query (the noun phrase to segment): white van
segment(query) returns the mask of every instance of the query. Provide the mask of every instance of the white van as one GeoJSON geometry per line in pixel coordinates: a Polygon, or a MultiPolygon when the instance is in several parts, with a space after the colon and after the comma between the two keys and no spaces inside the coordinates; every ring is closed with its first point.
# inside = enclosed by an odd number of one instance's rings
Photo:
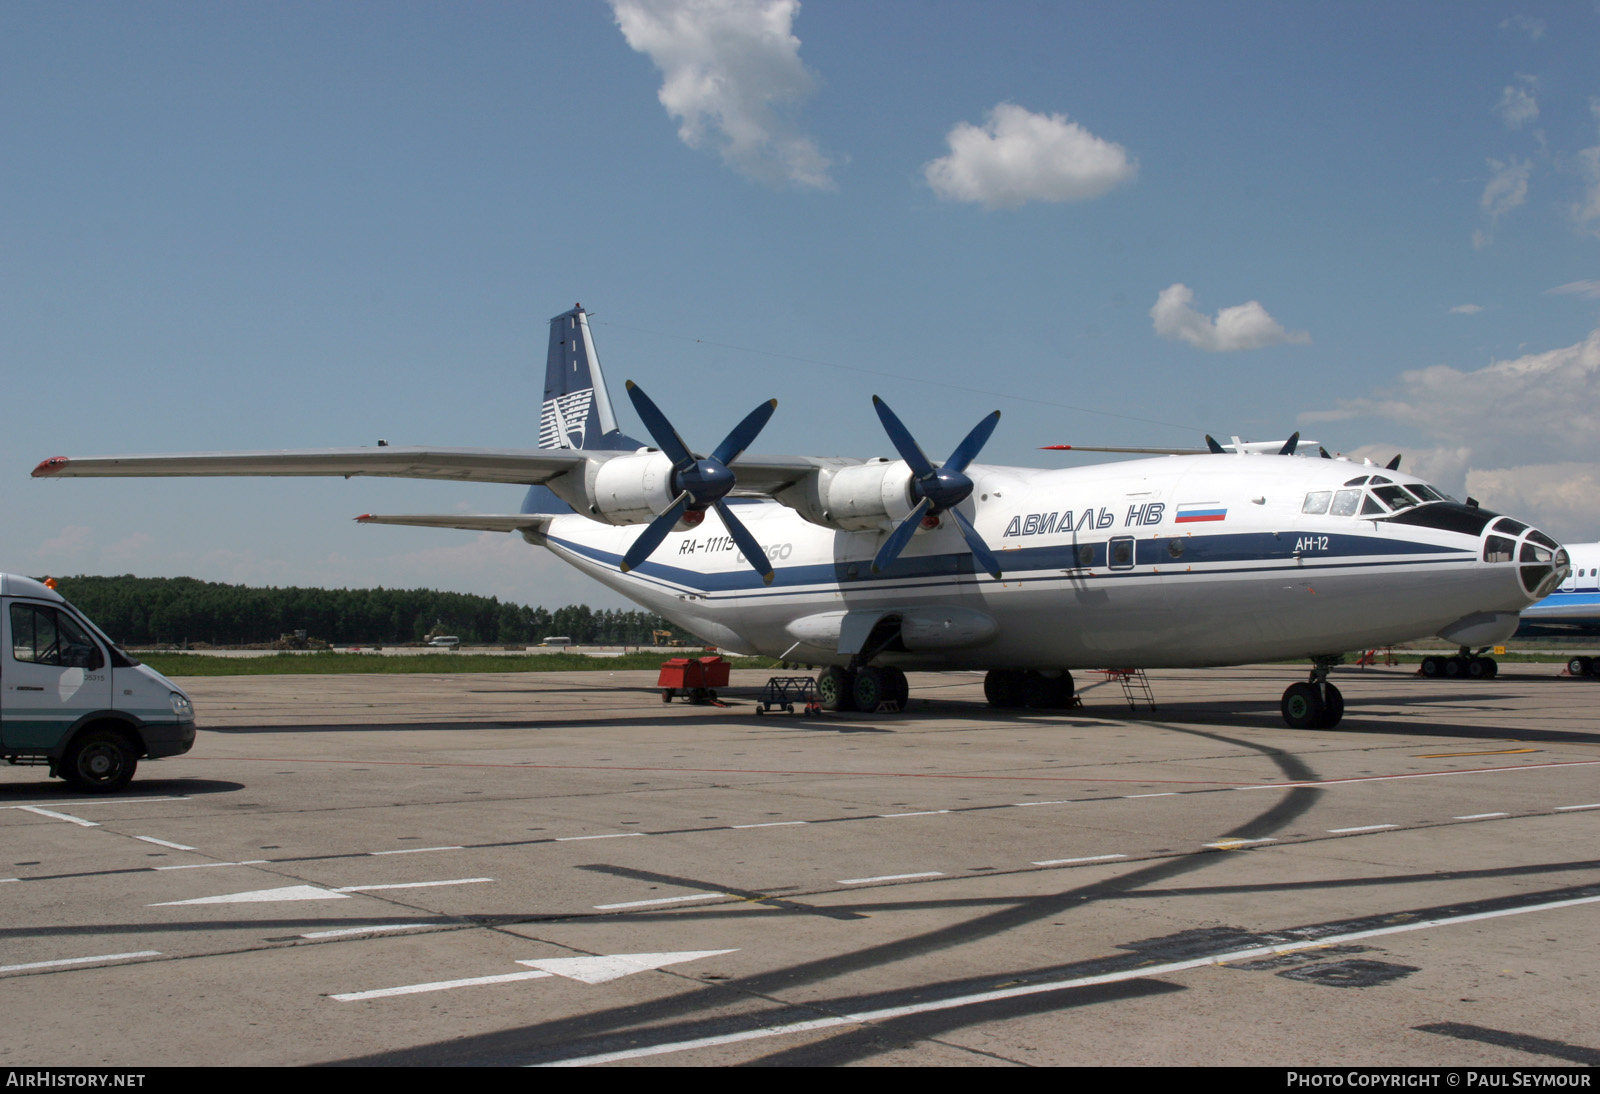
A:
{"type": "Polygon", "coordinates": [[[26,577],[0,573],[0,758],[13,765],[44,765],[82,792],[114,792],[127,786],[141,757],[153,759],[186,753],[194,744],[196,729],[191,699],[168,679],[127,655],[53,589],[26,577]]]}

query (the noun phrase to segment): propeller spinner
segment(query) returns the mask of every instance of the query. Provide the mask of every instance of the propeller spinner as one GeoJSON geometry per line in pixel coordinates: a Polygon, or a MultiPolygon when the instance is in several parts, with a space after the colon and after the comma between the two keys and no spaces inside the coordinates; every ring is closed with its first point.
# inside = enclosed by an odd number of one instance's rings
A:
{"type": "Polygon", "coordinates": [[[735,486],[735,477],[728,465],[748,447],[772,416],[778,403],[775,398],[760,405],[736,426],[708,458],[695,458],[662,412],[634,382],[626,382],[628,394],[658,449],[672,461],[672,488],[679,492],[668,508],[654,518],[626,552],[620,567],[624,574],[640,566],[682,519],[696,524],[708,508],[715,509],[729,533],[754,569],[770,584],[775,574],[763,548],[722,500],[735,486]]]}
{"type": "Polygon", "coordinates": [[[912,472],[910,490],[917,503],[912,511],[889,536],[879,550],[872,564],[872,571],[881,572],[893,563],[923,520],[948,511],[954,519],[975,559],[983,569],[997,579],[1002,576],[999,564],[968,519],[956,507],[972,493],[973,483],[965,472],[994,431],[1000,417],[998,410],[981,420],[938,469],[934,467],[898,418],[882,399],[874,395],[874,406],[892,443],[912,472]]]}

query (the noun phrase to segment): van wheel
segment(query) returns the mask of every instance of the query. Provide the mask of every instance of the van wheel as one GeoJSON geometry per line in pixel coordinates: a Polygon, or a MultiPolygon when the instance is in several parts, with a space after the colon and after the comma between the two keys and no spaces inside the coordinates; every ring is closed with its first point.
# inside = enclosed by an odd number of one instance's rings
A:
{"type": "Polygon", "coordinates": [[[68,748],[57,770],[68,784],[81,791],[91,793],[112,793],[122,789],[131,781],[137,766],[137,754],[125,736],[113,730],[97,729],[80,734],[68,748]]]}

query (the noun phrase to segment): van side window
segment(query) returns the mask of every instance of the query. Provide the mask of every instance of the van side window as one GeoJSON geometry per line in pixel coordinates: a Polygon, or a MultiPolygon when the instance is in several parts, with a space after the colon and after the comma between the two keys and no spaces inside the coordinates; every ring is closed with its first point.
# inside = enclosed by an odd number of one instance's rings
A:
{"type": "Polygon", "coordinates": [[[11,607],[12,653],[15,661],[71,668],[98,669],[103,663],[97,645],[72,618],[45,607],[13,603],[11,607]]]}

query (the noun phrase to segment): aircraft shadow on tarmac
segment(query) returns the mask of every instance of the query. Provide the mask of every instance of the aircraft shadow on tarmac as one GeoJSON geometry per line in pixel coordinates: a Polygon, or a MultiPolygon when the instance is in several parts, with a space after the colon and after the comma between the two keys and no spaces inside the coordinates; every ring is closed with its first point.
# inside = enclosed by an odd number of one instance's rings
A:
{"type": "MultiPolygon", "coordinates": [[[[247,788],[244,783],[200,778],[163,779],[138,777],[125,792],[109,796],[103,800],[133,803],[141,798],[170,797],[236,792],[247,788]]],[[[0,785],[0,807],[48,803],[70,798],[76,801],[88,801],[94,798],[60,780],[46,778],[41,770],[37,782],[23,782],[0,785]]]]}

